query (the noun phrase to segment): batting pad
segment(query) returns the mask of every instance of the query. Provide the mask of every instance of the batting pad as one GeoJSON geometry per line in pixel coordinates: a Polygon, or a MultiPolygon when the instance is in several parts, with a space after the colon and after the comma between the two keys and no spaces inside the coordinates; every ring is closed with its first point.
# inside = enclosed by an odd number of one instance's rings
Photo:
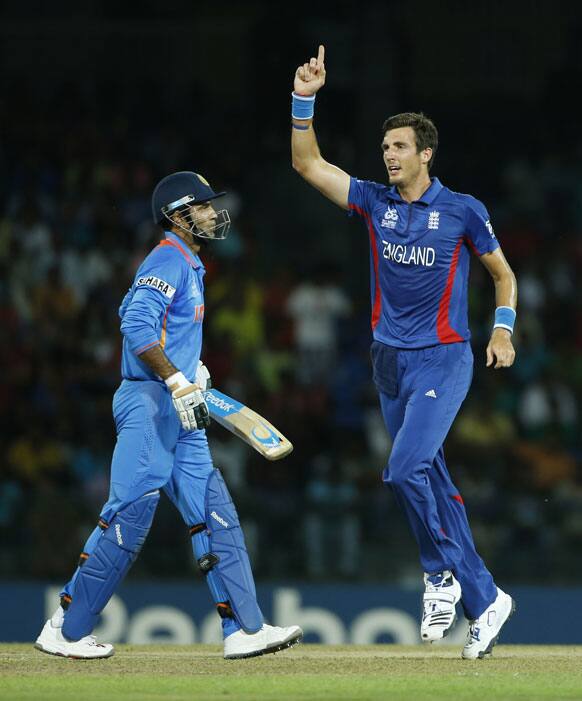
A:
{"type": "Polygon", "coordinates": [[[211,553],[217,556],[218,560],[213,569],[219,573],[233,611],[237,620],[245,632],[254,633],[261,629],[264,619],[256,599],[256,591],[250,563],[241,527],[234,504],[219,470],[214,469],[207,482],[205,498],[206,524],[209,534],[211,553]]]}
{"type": "Polygon", "coordinates": [[[91,633],[101,612],[136,558],[150,529],[159,499],[159,491],[157,490],[143,496],[116,514],[104,531],[94,550],[79,571],[70,605],[65,613],[62,633],[67,639],[75,641],[91,633]]]}

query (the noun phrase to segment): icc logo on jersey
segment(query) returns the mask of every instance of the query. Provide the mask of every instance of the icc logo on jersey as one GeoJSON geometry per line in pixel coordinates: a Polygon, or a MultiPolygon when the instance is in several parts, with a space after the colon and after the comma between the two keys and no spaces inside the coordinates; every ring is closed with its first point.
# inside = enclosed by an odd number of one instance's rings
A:
{"type": "Polygon", "coordinates": [[[396,227],[398,220],[398,214],[396,208],[388,206],[386,211],[381,222],[381,226],[384,228],[388,228],[393,229],[396,227]]]}

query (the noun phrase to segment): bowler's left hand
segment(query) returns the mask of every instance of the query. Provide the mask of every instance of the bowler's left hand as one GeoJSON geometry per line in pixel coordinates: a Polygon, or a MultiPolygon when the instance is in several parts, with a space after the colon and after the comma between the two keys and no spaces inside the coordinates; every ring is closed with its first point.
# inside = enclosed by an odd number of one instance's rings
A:
{"type": "Polygon", "coordinates": [[[486,350],[486,357],[487,359],[486,366],[489,367],[495,362],[494,369],[509,367],[513,364],[515,357],[515,351],[511,339],[511,334],[508,330],[501,328],[494,328],[492,335],[486,350]]]}

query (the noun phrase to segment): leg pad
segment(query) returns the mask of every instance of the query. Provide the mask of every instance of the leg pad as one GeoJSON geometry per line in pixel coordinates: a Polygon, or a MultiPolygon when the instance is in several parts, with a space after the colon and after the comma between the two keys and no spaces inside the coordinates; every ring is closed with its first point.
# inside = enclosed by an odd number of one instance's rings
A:
{"type": "Polygon", "coordinates": [[[150,529],[159,499],[159,490],[143,496],[117,513],[105,529],[94,550],[79,572],[72,598],[65,616],[62,631],[66,638],[75,641],[91,633],[101,612],[136,558],[150,529]]]}
{"type": "Polygon", "coordinates": [[[212,554],[213,560],[210,566],[213,572],[219,575],[229,603],[235,618],[246,633],[254,633],[261,629],[264,621],[262,613],[257,603],[255,586],[250,563],[237,513],[226,485],[219,470],[214,469],[207,482],[205,500],[205,520],[209,535],[210,552],[199,559],[206,560],[212,554]]]}

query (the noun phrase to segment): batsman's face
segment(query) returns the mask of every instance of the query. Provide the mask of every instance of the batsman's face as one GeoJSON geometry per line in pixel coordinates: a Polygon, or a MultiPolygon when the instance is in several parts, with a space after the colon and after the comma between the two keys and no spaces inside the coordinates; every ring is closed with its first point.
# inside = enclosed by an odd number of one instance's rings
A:
{"type": "Polygon", "coordinates": [[[200,250],[200,245],[199,241],[192,231],[192,226],[212,237],[216,225],[217,214],[211,203],[207,202],[192,206],[175,214],[172,218],[173,222],[178,226],[178,230],[174,229],[174,232],[184,240],[195,254],[200,250]]]}
{"type": "Polygon", "coordinates": [[[196,243],[192,228],[193,227],[212,237],[216,222],[217,214],[210,202],[192,205],[191,207],[172,217],[176,224],[180,227],[185,239],[190,244],[196,243]]]}
{"type": "Polygon", "coordinates": [[[426,172],[426,166],[432,153],[430,148],[417,153],[415,133],[411,127],[403,127],[386,131],[381,146],[383,154],[383,158],[387,171],[390,184],[400,187],[407,187],[413,183],[426,172]]]}
{"type": "Polygon", "coordinates": [[[197,228],[208,234],[212,235],[216,222],[217,214],[214,208],[210,202],[192,206],[190,209],[191,219],[197,228]]]}

